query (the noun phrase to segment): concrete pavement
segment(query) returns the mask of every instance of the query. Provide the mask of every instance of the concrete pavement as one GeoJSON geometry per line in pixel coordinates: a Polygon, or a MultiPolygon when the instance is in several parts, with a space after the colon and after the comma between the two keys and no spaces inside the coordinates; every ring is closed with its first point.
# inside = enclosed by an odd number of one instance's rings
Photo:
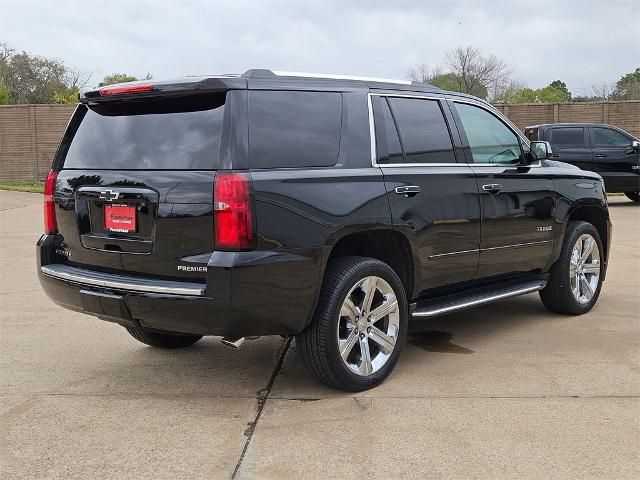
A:
{"type": "Polygon", "coordinates": [[[41,291],[35,275],[34,244],[42,228],[40,196],[0,190],[0,477],[12,479],[89,478],[230,478],[256,479],[307,478],[528,478],[631,479],[640,476],[640,292],[640,207],[619,196],[611,199],[614,236],[610,270],[599,303],[590,314],[577,318],[549,314],[534,294],[412,325],[410,337],[395,372],[381,387],[353,396],[314,384],[298,361],[294,345],[279,338],[260,338],[233,352],[211,337],[181,351],[158,351],[135,342],[121,327],[61,309],[49,301],[41,291]]]}

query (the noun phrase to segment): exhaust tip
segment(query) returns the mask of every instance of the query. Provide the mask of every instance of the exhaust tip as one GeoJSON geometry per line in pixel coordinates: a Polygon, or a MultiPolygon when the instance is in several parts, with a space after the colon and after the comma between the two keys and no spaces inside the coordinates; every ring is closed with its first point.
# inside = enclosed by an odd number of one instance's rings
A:
{"type": "Polygon", "coordinates": [[[228,338],[224,337],[221,341],[222,344],[231,348],[235,349],[239,349],[244,343],[246,339],[245,337],[233,338],[228,338]]]}

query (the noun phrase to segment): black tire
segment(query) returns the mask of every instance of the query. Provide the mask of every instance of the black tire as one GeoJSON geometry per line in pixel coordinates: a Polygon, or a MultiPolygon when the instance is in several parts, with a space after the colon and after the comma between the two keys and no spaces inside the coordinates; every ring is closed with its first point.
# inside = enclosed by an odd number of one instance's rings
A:
{"type": "Polygon", "coordinates": [[[543,304],[552,312],[571,315],[579,315],[589,312],[597,302],[602,286],[602,270],[596,288],[590,300],[585,303],[580,303],[576,298],[571,288],[570,277],[570,264],[574,246],[580,237],[585,234],[591,235],[596,241],[596,246],[598,250],[601,266],[604,258],[604,252],[601,239],[597,230],[592,224],[581,221],[571,221],[567,226],[560,256],[551,269],[548,282],[544,289],[539,292],[543,304]]]}
{"type": "Polygon", "coordinates": [[[636,203],[640,202],[640,192],[636,191],[634,192],[626,192],[625,195],[631,200],[636,203]]]}
{"type": "MultiPolygon", "coordinates": [[[[378,260],[364,257],[343,257],[331,261],[327,267],[317,306],[312,320],[305,330],[295,336],[297,349],[305,366],[317,381],[338,389],[357,392],[369,389],[379,384],[391,373],[398,359],[406,338],[408,321],[408,305],[405,291],[401,282],[396,273],[386,264],[378,260]],[[397,334],[393,348],[386,361],[377,371],[367,375],[359,375],[353,372],[345,365],[340,354],[338,344],[338,331],[341,309],[348,293],[359,281],[370,276],[375,276],[384,280],[391,288],[397,300],[398,323],[397,334]]],[[[375,352],[376,344],[372,343],[372,348],[375,352]]],[[[357,350],[361,351],[359,342],[357,350]]],[[[368,343],[371,337],[367,337],[368,343]]]]}
{"type": "Polygon", "coordinates": [[[154,347],[166,349],[175,349],[187,347],[192,345],[201,339],[201,335],[165,333],[150,332],[140,328],[126,327],[126,329],[130,335],[141,343],[154,347]]]}

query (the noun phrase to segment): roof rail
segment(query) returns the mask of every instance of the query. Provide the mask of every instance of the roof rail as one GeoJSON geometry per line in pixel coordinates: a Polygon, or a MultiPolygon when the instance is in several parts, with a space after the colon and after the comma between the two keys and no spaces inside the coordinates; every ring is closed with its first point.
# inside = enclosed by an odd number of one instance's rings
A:
{"type": "Polygon", "coordinates": [[[349,80],[364,81],[386,83],[390,83],[406,85],[427,85],[424,84],[407,80],[390,79],[362,76],[356,76],[329,74],[301,72],[277,71],[273,71],[266,69],[249,69],[241,77],[250,78],[264,78],[287,77],[315,78],[322,79],[349,80]]]}

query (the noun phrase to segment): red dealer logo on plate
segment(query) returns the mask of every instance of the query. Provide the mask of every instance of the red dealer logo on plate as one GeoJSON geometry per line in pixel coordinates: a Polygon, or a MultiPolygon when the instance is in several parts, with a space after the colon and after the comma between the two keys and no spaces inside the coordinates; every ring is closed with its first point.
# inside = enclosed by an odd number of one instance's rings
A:
{"type": "Polygon", "coordinates": [[[105,230],[112,232],[126,233],[135,232],[136,230],[136,210],[135,206],[121,205],[105,205],[105,213],[104,222],[105,230]]]}

